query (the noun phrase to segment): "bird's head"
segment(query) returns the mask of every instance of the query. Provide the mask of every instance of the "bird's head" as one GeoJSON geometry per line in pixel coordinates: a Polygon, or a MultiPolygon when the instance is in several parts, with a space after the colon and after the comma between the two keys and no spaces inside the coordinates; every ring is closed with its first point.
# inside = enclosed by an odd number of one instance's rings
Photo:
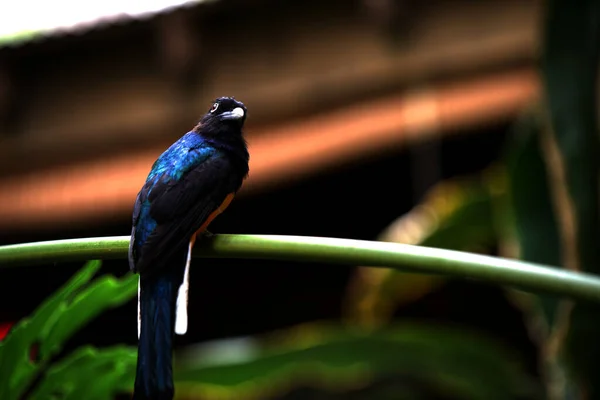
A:
{"type": "Polygon", "coordinates": [[[232,129],[240,130],[244,123],[246,118],[247,110],[245,106],[242,102],[236,100],[232,97],[221,97],[216,99],[208,112],[203,117],[198,127],[203,130],[208,130],[223,131],[223,129],[232,129]]]}

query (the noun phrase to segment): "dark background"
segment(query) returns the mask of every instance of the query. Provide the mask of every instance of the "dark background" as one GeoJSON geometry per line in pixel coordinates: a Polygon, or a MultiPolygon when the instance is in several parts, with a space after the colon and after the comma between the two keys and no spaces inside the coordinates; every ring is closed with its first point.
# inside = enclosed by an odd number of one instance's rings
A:
{"type": "MultiPolygon", "coordinates": [[[[388,130],[389,143],[376,136],[371,151],[364,144],[334,149],[318,157],[332,162],[302,175],[312,160],[293,159],[253,175],[252,165],[247,189],[210,226],[212,233],[300,235],[374,240],[392,221],[413,209],[432,186],[449,178],[474,174],[500,160],[513,122],[538,96],[536,61],[540,9],[538,1],[495,0],[377,1],[318,1],[296,2],[219,0],[140,18],[112,18],[62,32],[51,32],[20,42],[0,43],[0,245],[36,241],[129,234],[134,197],[155,157],[194,125],[216,96],[233,95],[249,106],[247,129],[250,145],[274,133],[285,136],[293,125],[321,117],[330,123],[318,139],[305,132],[309,148],[332,135],[346,134],[335,129],[347,121],[334,119],[340,113],[351,119],[351,110],[366,110],[384,120],[392,119],[401,128],[388,130]],[[421,115],[430,112],[413,93],[425,93],[437,106],[435,124],[421,115]],[[379,117],[377,105],[389,99],[400,107],[379,117]],[[124,157],[121,174],[107,174],[116,157],[124,157]],[[81,173],[90,186],[70,179],[81,173]],[[118,180],[122,191],[113,189],[111,179],[118,180]],[[281,168],[290,172],[282,178],[275,173],[281,168]],[[87,201],[75,195],[84,190],[87,201]]],[[[350,266],[253,260],[195,259],[191,273],[188,333],[175,339],[178,346],[221,338],[264,333],[308,321],[340,319],[346,290],[355,268],[350,266]]],[[[528,337],[522,315],[498,287],[467,280],[450,280],[446,285],[395,311],[400,317],[475,328],[513,346],[524,355],[531,373],[538,375],[538,351],[528,337]]],[[[0,325],[13,323],[26,316],[81,267],[82,263],[64,263],[0,269],[0,325]]],[[[99,316],[70,340],[64,352],[88,343],[100,346],[137,342],[135,300],[99,316]]],[[[126,260],[104,261],[101,272],[122,275],[129,271],[126,260]]],[[[370,139],[359,119],[347,134],[370,139]]],[[[267,151],[259,162],[272,157],[267,151]]]]}
{"type": "MultiPolygon", "coordinates": [[[[367,159],[308,180],[291,184],[262,196],[248,196],[233,202],[225,213],[212,224],[212,233],[241,233],[321,236],[371,240],[399,215],[408,211],[414,205],[410,155],[401,150],[383,157],[367,159]]],[[[336,265],[255,260],[195,259],[191,273],[190,306],[191,317],[188,334],[176,338],[176,344],[187,344],[219,338],[263,333],[304,322],[341,317],[342,298],[354,268],[336,265]]],[[[535,349],[527,336],[520,313],[506,299],[501,289],[490,285],[452,279],[448,285],[397,311],[398,316],[469,326],[490,334],[516,347],[525,354],[532,372],[537,373],[535,349]]],[[[0,321],[15,321],[27,315],[71,275],[81,264],[77,262],[1,270],[0,303],[7,305],[0,310],[0,321]]],[[[439,141],[442,179],[473,173],[481,170],[501,156],[509,125],[504,123],[485,128],[485,134],[475,131],[439,141]]],[[[120,343],[136,344],[136,302],[131,300],[126,306],[107,312],[77,334],[65,351],[86,343],[105,345],[120,343]]],[[[124,235],[130,232],[129,221],[119,221],[90,229],[48,231],[41,234],[2,235],[2,244],[65,238],[124,235]]],[[[103,273],[123,274],[129,269],[125,260],[104,262],[103,273]]]]}

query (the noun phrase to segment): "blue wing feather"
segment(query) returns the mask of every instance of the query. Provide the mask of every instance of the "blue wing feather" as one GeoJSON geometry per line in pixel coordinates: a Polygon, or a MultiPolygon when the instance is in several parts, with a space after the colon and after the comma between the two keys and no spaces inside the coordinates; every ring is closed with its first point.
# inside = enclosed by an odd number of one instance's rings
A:
{"type": "MultiPolygon", "coordinates": [[[[183,204],[174,196],[175,192],[186,192],[177,186],[185,182],[186,175],[212,158],[218,157],[218,151],[196,134],[189,132],[163,152],[153,165],[144,185],[138,194],[134,207],[132,229],[132,237],[130,243],[129,257],[130,269],[136,272],[140,270],[139,259],[144,252],[148,240],[155,232],[160,222],[168,221],[176,210],[180,212],[186,212],[190,204],[183,204]]],[[[206,186],[201,178],[193,183],[196,187],[200,181],[206,186]]],[[[165,253],[165,259],[170,255],[165,253]]],[[[193,195],[194,191],[188,195],[193,195]]]]}

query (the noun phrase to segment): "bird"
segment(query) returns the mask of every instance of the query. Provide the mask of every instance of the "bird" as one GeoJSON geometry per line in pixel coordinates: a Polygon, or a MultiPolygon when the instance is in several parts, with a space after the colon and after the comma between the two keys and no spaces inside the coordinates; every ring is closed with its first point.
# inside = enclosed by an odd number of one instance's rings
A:
{"type": "Polygon", "coordinates": [[[129,269],[138,275],[138,354],[133,399],[171,400],[175,393],[172,374],[172,354],[174,334],[182,335],[186,333],[188,320],[187,309],[190,265],[192,249],[196,240],[212,235],[207,229],[212,220],[225,210],[238,192],[249,173],[249,151],[242,130],[247,114],[246,105],[232,97],[218,97],[193,129],[178,139],[156,159],[134,203],[131,235],[128,254],[129,269]]]}

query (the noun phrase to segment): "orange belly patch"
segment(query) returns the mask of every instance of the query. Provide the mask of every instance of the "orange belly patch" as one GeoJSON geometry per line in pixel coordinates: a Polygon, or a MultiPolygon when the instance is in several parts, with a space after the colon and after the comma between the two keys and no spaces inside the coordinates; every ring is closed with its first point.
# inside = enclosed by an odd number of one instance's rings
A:
{"type": "Polygon", "coordinates": [[[192,247],[195,242],[196,234],[200,234],[206,230],[211,222],[220,214],[227,208],[233,199],[235,194],[231,192],[224,200],[221,205],[208,216],[205,221],[191,238],[192,247]]]}

